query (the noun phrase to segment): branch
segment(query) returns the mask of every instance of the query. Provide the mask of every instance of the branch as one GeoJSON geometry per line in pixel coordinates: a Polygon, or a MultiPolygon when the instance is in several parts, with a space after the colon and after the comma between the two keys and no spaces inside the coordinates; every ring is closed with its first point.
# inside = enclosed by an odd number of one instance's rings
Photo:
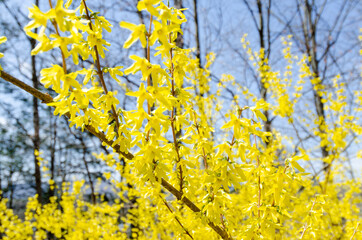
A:
{"type": "MultiPolygon", "coordinates": [[[[306,222],[303,228],[304,228],[304,229],[299,239],[303,239],[305,233],[308,227],[307,222],[306,222]]],[[[313,203],[313,204],[308,214],[310,217],[311,215],[311,214],[315,205],[316,201],[316,196],[313,203]]]]}
{"type": "MultiPolygon", "coordinates": [[[[182,193],[184,186],[183,187],[184,183],[183,171],[181,163],[181,157],[179,151],[178,141],[175,129],[175,123],[177,112],[175,107],[173,106],[170,119],[171,121],[171,126],[174,144],[177,156],[177,163],[180,177],[180,184],[179,182],[181,194],[182,193]]],[[[172,96],[176,98],[175,87],[174,67],[173,60],[173,50],[171,47],[170,52],[170,62],[171,86],[171,90],[172,96]]],[[[169,35],[169,43],[172,43],[171,38],[171,32],[169,35]]],[[[201,93],[201,88],[200,91],[201,93]]]]}
{"type": "MultiPolygon", "coordinates": [[[[53,98],[48,94],[42,92],[28,85],[20,80],[1,70],[0,71],[0,78],[4,79],[4,80],[13,84],[20,88],[29,93],[33,96],[37,98],[43,102],[41,103],[46,103],[46,104],[54,102],[53,98]]],[[[85,125],[85,128],[91,133],[98,138],[103,142],[110,146],[112,146],[113,145],[113,141],[108,140],[104,134],[104,133],[100,132],[93,127],[89,125],[85,125]]],[[[130,160],[134,158],[133,154],[126,152],[121,151],[119,145],[115,145],[112,148],[118,153],[122,155],[126,158],[130,160]]],[[[69,113],[64,114],[69,118],[70,117],[69,113]]]]}
{"type": "MultiPolygon", "coordinates": [[[[48,94],[46,94],[30,86],[18,79],[1,70],[0,71],[0,78],[4,79],[4,80],[17,86],[40,100],[44,103],[54,103],[53,98],[48,94]]],[[[196,213],[201,213],[201,211],[191,200],[184,196],[182,192],[178,190],[174,187],[168,182],[162,178],[161,181],[161,185],[169,191],[173,195],[179,200],[183,202],[189,209],[196,213]]],[[[93,127],[89,125],[85,125],[85,129],[95,136],[103,142],[110,146],[119,154],[123,155],[126,159],[131,160],[135,157],[131,152],[125,152],[121,151],[119,145],[114,145],[112,140],[108,140],[104,134],[93,127]]],[[[209,220],[207,220],[207,224],[218,234],[224,239],[228,240],[232,239],[225,230],[215,224],[209,220]]],[[[64,114],[68,117],[70,117],[69,113],[64,114]]]]}
{"type": "MultiPolygon", "coordinates": [[[[174,217],[175,219],[183,229],[186,233],[191,239],[194,239],[187,229],[185,228],[177,216],[175,215],[174,217]]],[[[173,211],[169,205],[166,201],[166,200],[161,197],[163,196],[160,196],[162,200],[166,206],[169,211],[173,214],[173,211]]]]}
{"type": "MultiPolygon", "coordinates": [[[[97,45],[94,45],[95,56],[93,56],[94,60],[94,62],[97,68],[97,72],[99,77],[99,80],[101,84],[106,95],[108,94],[108,91],[104,80],[103,73],[101,67],[99,58],[99,54],[98,50],[97,45]]],[[[112,114],[116,124],[116,130],[117,128],[116,135],[118,136],[119,133],[118,133],[120,126],[118,117],[116,109],[113,103],[111,106],[112,114]]],[[[82,0],[84,7],[87,19],[89,20],[89,27],[91,31],[93,31],[92,22],[87,6],[85,0],[82,0]]]]}
{"type": "Polygon", "coordinates": [[[16,86],[24,90],[40,100],[44,103],[51,103],[53,102],[53,98],[48,94],[43,93],[40,91],[30,86],[18,79],[5,72],[2,70],[0,70],[0,77],[6,81],[11,83],[16,86]]]}
{"type": "Polygon", "coordinates": [[[259,30],[260,30],[259,25],[256,19],[254,12],[249,4],[246,0],[243,0],[244,3],[247,7],[249,11],[252,16],[253,23],[254,23],[256,28],[259,30]]]}
{"type": "MultiPolygon", "coordinates": [[[[193,202],[183,195],[181,191],[179,191],[175,188],[172,185],[162,178],[161,181],[161,185],[164,187],[179,200],[180,200],[194,212],[196,213],[200,213],[201,211],[193,202]]],[[[209,219],[207,224],[212,228],[212,229],[224,239],[232,239],[225,230],[224,230],[220,227],[216,225],[212,222],[209,219]]]]}

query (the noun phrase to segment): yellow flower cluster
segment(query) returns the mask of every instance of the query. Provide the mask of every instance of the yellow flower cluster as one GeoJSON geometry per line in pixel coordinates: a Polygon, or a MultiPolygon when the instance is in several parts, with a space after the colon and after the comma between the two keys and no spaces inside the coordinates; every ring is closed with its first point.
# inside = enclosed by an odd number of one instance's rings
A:
{"type": "Polygon", "coordinates": [[[133,64],[122,72],[120,67],[99,69],[100,57],[104,57],[107,43],[102,37],[102,30],[111,31],[111,26],[105,18],[91,11],[83,0],[77,9],[69,10],[71,1],[58,0],[56,6],[45,13],[36,7],[30,8],[30,16],[32,20],[26,28],[27,34],[39,42],[31,54],[36,54],[60,47],[64,66],[54,65],[41,71],[42,81],[46,88],[51,87],[58,95],[50,105],[55,108],[54,114],[69,116],[70,125],[85,129],[94,129],[94,134],[115,151],[110,154],[93,154],[120,173],[123,179],[116,181],[109,172],[103,175],[114,184],[119,197],[113,204],[100,201],[93,205],[84,200],[82,194],[83,182],[75,182],[71,191],[65,187],[61,198],[51,198],[49,204],[40,205],[34,197],[29,200],[23,221],[7,209],[5,198],[0,203],[0,235],[4,239],[45,239],[49,236],[66,239],[187,239],[321,239],[339,239],[362,238],[359,222],[360,187],[361,179],[351,180],[344,177],[344,170],[336,163],[343,158],[341,154],[347,146],[352,133],[360,135],[362,131],[357,118],[350,115],[346,108],[346,99],[342,84],[336,79],[334,83],[336,91],[329,95],[320,80],[311,74],[305,56],[298,62],[299,70],[298,82],[293,82],[293,68],[297,59],[292,55],[290,43],[286,39],[284,53],[287,63],[284,75],[271,69],[263,49],[254,53],[245,38],[241,41],[256,69],[262,82],[271,95],[271,103],[259,100],[244,88],[237,84],[236,88],[252,98],[253,106],[240,106],[240,96],[233,96],[233,106],[225,106],[217,97],[229,83],[234,84],[234,77],[227,75],[223,76],[217,89],[211,93],[209,68],[215,59],[214,54],[209,54],[204,68],[199,68],[199,60],[193,58],[191,50],[177,48],[175,41],[178,35],[182,33],[181,26],[186,20],[182,10],[167,6],[160,0],[142,0],[138,2],[138,10],[147,12],[150,16],[150,27],[121,21],[120,26],[132,31],[123,48],[128,48],[139,41],[148,53],[146,57],[132,55],[133,64]],[[332,154],[322,160],[327,167],[324,175],[310,176],[308,164],[313,158],[312,152],[315,148],[299,147],[300,154],[288,154],[283,147],[283,138],[278,132],[263,132],[264,111],[271,109],[275,116],[287,119],[291,125],[294,121],[294,107],[303,96],[302,91],[306,79],[310,79],[315,91],[322,97],[331,113],[324,118],[316,118],[309,126],[321,140],[320,145],[332,154]],[[126,94],[137,99],[137,106],[130,112],[120,108],[115,92],[107,91],[104,73],[122,85],[119,75],[141,74],[139,89],[135,91],[126,90],[126,94]],[[77,66],[79,55],[83,60],[92,56],[96,69],[80,69],[69,73],[66,67],[66,60],[71,56],[77,66]],[[53,24],[57,34],[45,35],[47,23],[53,24]],[[153,59],[158,58],[160,65],[150,61],[150,47],[156,51],[153,59]],[[40,27],[38,34],[30,31],[40,27]],[[335,125],[328,124],[333,118],[335,125]],[[120,164],[121,157],[125,164],[120,164]]]}

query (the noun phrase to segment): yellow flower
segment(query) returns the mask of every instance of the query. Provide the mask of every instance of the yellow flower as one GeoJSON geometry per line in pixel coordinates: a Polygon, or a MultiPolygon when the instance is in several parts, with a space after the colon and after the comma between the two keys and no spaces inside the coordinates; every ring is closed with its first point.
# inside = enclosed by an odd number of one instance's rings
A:
{"type": "Polygon", "coordinates": [[[158,16],[159,14],[157,10],[153,5],[159,4],[162,1],[160,0],[141,0],[143,1],[139,1],[137,5],[137,8],[139,11],[146,10],[152,15],[154,16],[158,16]]]}
{"type": "Polygon", "coordinates": [[[124,28],[131,30],[132,32],[128,39],[126,41],[123,46],[124,48],[128,48],[139,39],[141,43],[143,48],[145,48],[147,44],[146,37],[147,30],[146,29],[145,25],[143,24],[136,25],[134,24],[122,21],[120,24],[121,27],[124,28]]]}
{"type": "MultiPolygon", "coordinates": [[[[7,41],[7,38],[5,36],[1,36],[0,39],[0,44],[1,44],[7,41]]],[[[4,55],[4,54],[0,52],[0,57],[1,59],[4,55]]],[[[0,69],[1,71],[1,67],[0,65],[0,69]]]]}

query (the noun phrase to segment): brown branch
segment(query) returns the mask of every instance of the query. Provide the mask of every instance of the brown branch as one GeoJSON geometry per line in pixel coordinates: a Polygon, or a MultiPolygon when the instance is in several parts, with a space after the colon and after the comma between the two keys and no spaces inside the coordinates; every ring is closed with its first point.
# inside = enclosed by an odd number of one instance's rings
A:
{"type": "MultiPolygon", "coordinates": [[[[6,81],[15,85],[39,99],[44,103],[54,103],[53,98],[48,94],[46,94],[30,86],[16,78],[12,76],[1,70],[0,71],[0,77],[6,81]]],[[[180,201],[181,201],[192,211],[196,213],[200,213],[201,211],[191,200],[184,196],[182,192],[178,190],[174,187],[168,182],[162,178],[161,181],[161,185],[165,188],[180,201]]],[[[93,127],[89,125],[85,125],[85,129],[86,129],[100,140],[110,146],[119,154],[123,155],[126,159],[131,160],[135,157],[131,152],[124,152],[120,150],[120,146],[116,144],[116,145],[112,144],[115,142],[107,139],[103,132],[98,131],[93,127]]],[[[225,230],[216,225],[208,219],[208,225],[218,234],[224,239],[232,239],[225,230]]],[[[70,117],[69,113],[64,114],[68,117],[70,117]]]]}
{"type": "MultiPolygon", "coordinates": [[[[174,123],[176,118],[176,108],[173,106],[171,114],[171,126],[174,144],[177,156],[177,166],[178,164],[180,182],[179,185],[181,193],[183,190],[183,174],[182,165],[180,164],[181,160],[180,154],[179,151],[178,141],[177,139],[175,127],[174,123]]],[[[171,68],[170,66],[171,82],[171,92],[173,97],[176,97],[175,86],[174,72],[173,55],[173,50],[174,49],[170,48],[170,60],[171,68]]],[[[171,44],[171,32],[169,35],[169,41],[171,44]]]]}
{"type": "MultiPolygon", "coordinates": [[[[183,229],[186,233],[191,239],[194,239],[187,229],[185,228],[177,216],[173,216],[175,217],[175,219],[183,229]]],[[[166,206],[169,211],[173,214],[173,211],[166,201],[165,199],[164,199],[160,196],[166,206]]]]}
{"type": "MultiPolygon", "coordinates": [[[[103,74],[100,63],[99,58],[99,54],[98,49],[96,45],[94,45],[95,55],[94,61],[96,65],[97,69],[97,73],[99,77],[100,82],[106,95],[108,94],[108,92],[104,79],[103,74]]],[[[116,128],[116,133],[118,137],[118,130],[120,126],[119,123],[118,116],[114,105],[113,103],[111,107],[113,116],[114,120],[115,118],[116,128]]],[[[87,6],[85,2],[85,0],[82,0],[85,10],[87,18],[89,21],[89,29],[93,31],[92,23],[87,6]]]]}
{"type": "MultiPolygon", "coordinates": [[[[258,217],[260,220],[260,209],[259,209],[261,206],[261,190],[262,192],[261,185],[261,178],[260,163],[260,159],[258,154],[257,157],[257,161],[258,177],[258,217]]],[[[254,139],[256,148],[257,151],[258,149],[257,141],[256,137],[256,134],[252,134],[254,135],[254,139]]],[[[259,228],[260,230],[260,226],[259,224],[259,228]]]]}
{"type": "MultiPolygon", "coordinates": [[[[187,206],[194,212],[196,213],[200,213],[201,211],[193,202],[183,195],[183,193],[175,188],[169,183],[166,180],[162,179],[161,178],[161,183],[163,187],[164,187],[180,201],[181,201],[187,206]]],[[[232,239],[232,237],[230,237],[226,231],[209,220],[208,219],[207,223],[214,231],[222,237],[222,239],[232,239]]]]}
{"type": "MultiPolygon", "coordinates": [[[[28,85],[20,80],[1,70],[0,71],[0,77],[6,81],[11,83],[17,86],[40,100],[44,103],[52,103],[54,102],[52,97],[48,94],[46,94],[28,85]]],[[[93,127],[89,125],[85,125],[85,128],[91,133],[109,146],[113,146],[113,141],[108,140],[104,134],[93,127]]],[[[134,156],[130,153],[121,151],[119,145],[114,145],[112,148],[118,153],[122,155],[126,158],[129,159],[133,159],[134,156]]],[[[71,114],[67,113],[65,114],[69,119],[70,115],[71,114]]]]}
{"type": "Polygon", "coordinates": [[[30,86],[25,83],[14,77],[2,70],[0,70],[0,77],[6,81],[11,83],[16,86],[24,90],[29,93],[33,96],[39,99],[44,103],[49,103],[53,102],[53,98],[48,94],[43,93],[40,91],[30,86]]]}
{"type": "MultiPolygon", "coordinates": [[[[146,57],[149,63],[150,63],[150,45],[149,40],[151,35],[152,27],[153,16],[151,14],[150,18],[149,29],[147,35],[147,44],[146,53],[146,57]]],[[[153,83],[151,77],[151,73],[150,73],[147,79],[147,87],[149,87],[153,85],[153,83]]],[[[151,107],[149,102],[147,99],[147,110],[149,115],[151,115],[151,109],[153,106],[151,107]]],[[[151,129],[147,132],[146,139],[148,142],[149,138],[149,137],[151,129]]]]}

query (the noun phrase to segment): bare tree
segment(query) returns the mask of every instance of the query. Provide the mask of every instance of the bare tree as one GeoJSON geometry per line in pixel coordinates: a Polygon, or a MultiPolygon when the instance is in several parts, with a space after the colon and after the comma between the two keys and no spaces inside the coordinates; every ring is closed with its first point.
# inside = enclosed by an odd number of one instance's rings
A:
{"type": "MultiPolygon", "coordinates": [[[[272,41],[271,38],[271,28],[270,24],[271,20],[271,12],[272,0],[263,1],[259,0],[256,1],[257,12],[256,14],[248,0],[243,0],[243,1],[249,12],[252,18],[254,25],[257,30],[259,39],[259,46],[265,53],[261,56],[261,60],[265,65],[267,60],[270,58],[272,41]]],[[[259,81],[259,88],[260,94],[262,99],[267,102],[267,94],[268,90],[260,77],[259,79],[254,80],[259,81]]],[[[266,132],[271,132],[272,128],[271,124],[273,123],[268,110],[264,110],[264,114],[267,120],[264,123],[264,128],[266,132]]],[[[266,144],[270,144],[270,140],[266,144]]]]}
{"type": "MultiPolygon", "coordinates": [[[[341,36],[347,32],[349,22],[353,20],[352,12],[358,5],[359,0],[345,0],[335,3],[326,1],[304,0],[295,0],[296,15],[293,24],[288,24],[288,32],[293,35],[293,39],[300,52],[308,56],[308,64],[312,70],[313,76],[311,80],[315,79],[319,79],[321,84],[325,86],[330,85],[330,81],[337,68],[343,77],[346,72],[351,72],[347,65],[340,66],[342,58],[358,45],[356,44],[344,44],[344,51],[336,53],[335,48],[339,43],[341,36]],[[334,7],[333,12],[339,13],[334,15],[326,13],[328,7],[334,7]]],[[[315,88],[312,88],[314,109],[316,114],[322,121],[318,124],[318,128],[321,134],[326,133],[323,127],[326,123],[326,116],[324,98],[315,88]]],[[[327,158],[331,154],[327,146],[321,144],[321,154],[323,158],[327,158]]],[[[281,9],[274,15],[281,23],[286,23],[286,17],[281,14],[281,9]]],[[[323,161],[323,171],[328,172],[331,165],[323,161]]],[[[345,79],[347,85],[349,81],[345,79]]]]}

